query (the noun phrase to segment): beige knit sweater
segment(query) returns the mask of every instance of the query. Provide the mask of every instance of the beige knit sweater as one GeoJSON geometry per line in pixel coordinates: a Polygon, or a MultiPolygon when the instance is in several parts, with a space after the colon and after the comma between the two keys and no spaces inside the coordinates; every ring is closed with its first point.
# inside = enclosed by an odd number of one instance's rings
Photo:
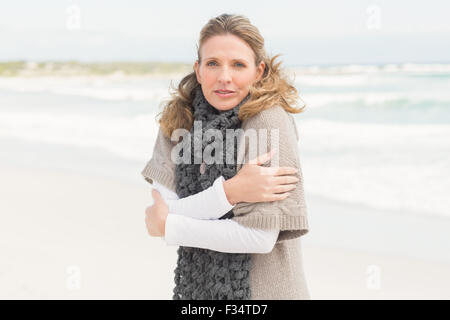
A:
{"type": "MultiPolygon", "coordinates": [[[[252,267],[250,275],[252,299],[310,299],[309,291],[306,282],[303,267],[300,237],[309,231],[303,184],[303,177],[300,162],[298,148],[299,135],[293,116],[280,106],[276,105],[259,113],[242,123],[242,128],[246,133],[250,129],[257,134],[257,141],[265,141],[267,149],[257,149],[257,156],[272,149],[271,129],[277,129],[278,135],[278,158],[272,157],[272,161],[267,162],[264,166],[292,166],[298,169],[297,177],[300,179],[289,197],[283,200],[270,202],[247,203],[243,202],[237,203],[233,210],[235,215],[234,220],[246,227],[268,229],[279,229],[280,233],[273,250],[267,254],[252,254],[252,267]],[[267,138],[259,140],[265,134],[267,138]]],[[[175,192],[175,165],[171,160],[171,152],[174,142],[164,135],[160,128],[151,158],[141,173],[148,182],[153,183],[153,179],[175,192]]],[[[238,158],[237,171],[250,159],[254,158],[254,154],[250,152],[252,139],[246,139],[244,134],[238,144],[238,158]]]]}

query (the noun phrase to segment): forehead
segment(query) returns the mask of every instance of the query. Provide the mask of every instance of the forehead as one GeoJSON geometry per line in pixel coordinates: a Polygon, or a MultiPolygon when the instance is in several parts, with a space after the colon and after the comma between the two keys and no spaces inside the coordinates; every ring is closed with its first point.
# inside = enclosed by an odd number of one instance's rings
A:
{"type": "Polygon", "coordinates": [[[210,38],[203,44],[201,48],[202,58],[206,60],[212,58],[227,60],[242,59],[249,61],[254,61],[254,55],[253,51],[249,45],[243,40],[236,36],[232,35],[221,35],[219,36],[214,36],[210,38]]]}

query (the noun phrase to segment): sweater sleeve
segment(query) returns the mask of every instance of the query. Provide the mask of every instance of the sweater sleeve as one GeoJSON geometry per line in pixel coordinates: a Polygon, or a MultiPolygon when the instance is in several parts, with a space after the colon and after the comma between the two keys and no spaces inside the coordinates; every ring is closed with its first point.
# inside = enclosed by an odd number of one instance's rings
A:
{"type": "Polygon", "coordinates": [[[164,239],[167,245],[174,246],[182,246],[202,248],[221,252],[234,253],[268,253],[272,251],[279,234],[279,230],[265,230],[245,227],[236,222],[231,219],[215,220],[200,220],[169,213],[166,222],[164,239]]]}
{"type": "Polygon", "coordinates": [[[267,148],[257,148],[256,156],[263,154],[273,149],[277,150],[273,158],[262,166],[269,167],[279,167],[288,166],[299,169],[296,175],[299,179],[294,190],[290,191],[291,195],[285,199],[277,201],[252,203],[241,202],[236,204],[233,210],[235,215],[232,219],[245,226],[253,228],[280,230],[278,241],[282,241],[299,237],[307,233],[309,229],[306,213],[306,207],[303,184],[303,176],[299,158],[298,135],[295,119],[280,106],[275,106],[258,113],[243,124],[245,134],[241,140],[239,148],[242,155],[241,160],[238,152],[238,171],[243,164],[254,158],[255,153],[255,142],[267,148]],[[257,139],[247,141],[245,137],[248,131],[256,132],[257,139]]]}
{"type": "Polygon", "coordinates": [[[163,131],[159,128],[152,154],[151,159],[147,163],[141,173],[147,182],[153,184],[153,181],[157,181],[172,191],[175,191],[175,164],[171,158],[171,152],[174,145],[170,139],[164,135],[163,131]]]}
{"type": "Polygon", "coordinates": [[[166,220],[165,235],[162,239],[169,245],[186,246],[204,248],[221,252],[236,253],[267,253],[271,251],[278,237],[279,230],[265,230],[248,228],[243,226],[236,222],[229,219],[223,220],[206,220],[211,211],[217,211],[218,208],[225,212],[218,217],[229,211],[227,205],[216,201],[222,196],[219,192],[225,192],[216,186],[221,186],[224,177],[218,177],[214,185],[203,191],[191,196],[178,200],[177,194],[169,190],[154,180],[154,186],[161,194],[166,203],[173,201],[180,203],[181,205],[175,209],[168,204],[169,210],[169,214],[166,220]],[[206,196],[203,200],[201,196],[202,192],[206,196]],[[194,219],[195,215],[203,218],[194,219]],[[202,202],[207,201],[202,204],[196,203],[198,201],[202,202]],[[175,210],[180,214],[173,214],[175,210]]]}
{"type": "Polygon", "coordinates": [[[159,183],[155,180],[153,184],[163,197],[169,209],[169,213],[177,214],[198,219],[218,219],[224,215],[232,209],[235,205],[230,204],[226,196],[223,186],[224,178],[220,175],[214,182],[212,186],[202,191],[181,199],[180,200],[176,193],[171,191],[159,183]]]}

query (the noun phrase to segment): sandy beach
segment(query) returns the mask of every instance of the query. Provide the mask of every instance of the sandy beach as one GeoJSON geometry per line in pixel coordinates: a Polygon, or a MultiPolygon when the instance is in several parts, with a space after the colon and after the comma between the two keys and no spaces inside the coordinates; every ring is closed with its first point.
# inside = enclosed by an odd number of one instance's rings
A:
{"type": "MultiPolygon", "coordinates": [[[[173,272],[176,262],[176,247],[167,246],[161,239],[148,237],[144,221],[144,208],[152,202],[150,185],[143,180],[141,184],[93,175],[83,175],[60,170],[41,169],[2,165],[0,169],[1,214],[0,229],[0,299],[170,299],[173,285],[173,272]]],[[[303,255],[306,276],[312,299],[450,299],[450,264],[431,260],[374,253],[369,250],[346,249],[321,245],[314,234],[324,230],[319,219],[312,219],[314,229],[303,238],[303,255]]],[[[321,204],[310,200],[310,215],[320,215],[321,204]]]]}
{"type": "MultiPolygon", "coordinates": [[[[0,12],[0,238],[0,299],[115,299],[172,300],[178,246],[168,246],[163,239],[149,236],[145,222],[145,209],[153,203],[152,186],[140,175],[154,152],[160,127],[189,128],[190,120],[199,120],[191,90],[200,84],[214,114],[229,108],[249,91],[253,99],[239,109],[240,126],[253,122],[252,113],[280,104],[294,119],[309,230],[300,240],[300,255],[311,300],[450,299],[450,89],[450,62],[448,58],[450,27],[447,16],[450,2],[432,6],[425,2],[388,1],[348,3],[279,1],[276,6],[261,6],[260,2],[210,3],[201,10],[184,1],[172,2],[164,1],[140,2],[138,7],[120,3],[81,2],[27,1],[26,10],[21,2],[8,2],[0,12]],[[230,11],[250,19],[253,42],[230,36],[206,45],[215,34],[213,18],[230,11]],[[222,97],[212,94],[217,88],[236,90],[237,95],[222,97]],[[189,120],[183,124],[175,114],[189,120]],[[261,76],[261,61],[266,61],[261,76]],[[262,90],[247,90],[253,86],[262,90]]],[[[201,143],[204,158],[219,147],[206,132],[201,143]]],[[[250,30],[244,18],[220,17],[217,29],[232,21],[250,30]]],[[[253,132],[246,132],[251,144],[253,132]]],[[[263,117],[268,125],[274,120],[263,117]]]]}

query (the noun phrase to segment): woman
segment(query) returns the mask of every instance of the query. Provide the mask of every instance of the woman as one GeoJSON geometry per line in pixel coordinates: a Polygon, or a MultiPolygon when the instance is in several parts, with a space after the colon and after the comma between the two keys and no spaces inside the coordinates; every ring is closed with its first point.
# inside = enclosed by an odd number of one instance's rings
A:
{"type": "Polygon", "coordinates": [[[264,48],[264,40],[257,29],[244,16],[224,14],[210,20],[201,31],[197,59],[193,72],[182,79],[175,94],[163,110],[157,139],[152,157],[142,172],[145,178],[161,192],[153,190],[154,204],[146,209],[146,222],[149,235],[163,237],[169,245],[179,245],[173,299],[310,299],[304,276],[301,257],[300,237],[309,231],[303,189],[303,180],[297,148],[298,133],[292,114],[304,111],[292,107],[298,97],[296,89],[283,78],[278,64],[274,63],[276,57],[269,59],[264,48]],[[265,167],[269,158],[271,163],[270,167],[265,167]],[[247,142],[246,137],[257,137],[247,142]],[[239,134],[228,135],[230,130],[239,134]],[[277,161],[283,166],[276,168],[277,161]]]}

